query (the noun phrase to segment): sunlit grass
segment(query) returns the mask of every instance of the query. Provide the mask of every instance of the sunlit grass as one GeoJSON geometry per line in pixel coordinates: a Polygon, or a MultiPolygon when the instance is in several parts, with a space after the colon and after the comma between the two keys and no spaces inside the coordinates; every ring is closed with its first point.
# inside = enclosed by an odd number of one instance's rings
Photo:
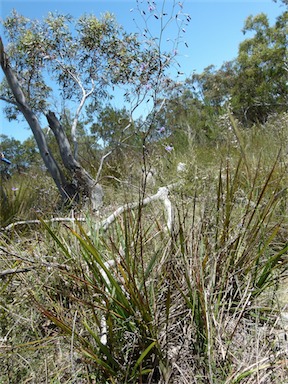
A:
{"type": "MultiPolygon", "coordinates": [[[[174,206],[175,223],[172,234],[166,230],[165,215],[160,203],[126,212],[105,231],[97,226],[97,219],[87,213],[87,222],[71,224],[45,223],[27,238],[14,245],[3,231],[1,237],[1,270],[31,266],[29,273],[7,275],[1,288],[2,300],[1,324],[8,338],[4,344],[14,367],[9,376],[19,379],[15,367],[21,367],[21,378],[30,379],[28,371],[37,373],[43,382],[50,382],[121,383],[255,383],[287,383],[287,372],[285,348],[279,346],[278,334],[282,332],[280,319],[281,304],[277,300],[277,290],[287,279],[287,205],[285,156],[271,144],[270,151],[252,150],[244,131],[240,136],[235,128],[237,139],[231,152],[226,144],[221,148],[205,148],[197,148],[185,158],[188,168],[180,175],[174,169],[178,162],[183,160],[183,154],[176,151],[166,159],[161,159],[162,168],[157,183],[180,181],[171,192],[170,198],[174,206]],[[26,325],[26,331],[19,337],[20,322],[26,325]],[[17,363],[17,357],[20,353],[26,363],[17,363]],[[16,308],[23,318],[17,322],[16,308]],[[9,319],[8,314],[14,307],[13,319],[9,319]],[[23,294],[17,295],[19,285],[23,294]]],[[[121,195],[121,201],[131,199],[127,191],[121,195]]],[[[7,367],[8,360],[0,346],[0,353],[7,367]]],[[[0,377],[7,380],[8,372],[5,367],[0,377]]],[[[132,191],[133,202],[138,196],[132,191]]]]}
{"type": "Polygon", "coordinates": [[[16,174],[7,180],[2,180],[1,185],[1,195],[0,197],[1,201],[0,222],[2,227],[18,220],[34,219],[36,216],[54,212],[57,207],[57,203],[58,199],[51,181],[49,177],[40,174],[38,176],[33,173],[20,175],[16,174]],[[53,204],[50,199],[54,197],[53,204]]]}

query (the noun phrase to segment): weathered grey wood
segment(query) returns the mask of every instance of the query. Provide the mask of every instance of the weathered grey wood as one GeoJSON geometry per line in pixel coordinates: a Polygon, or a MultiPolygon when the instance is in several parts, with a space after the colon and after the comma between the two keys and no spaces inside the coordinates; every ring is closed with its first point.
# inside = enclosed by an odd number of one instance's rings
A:
{"type": "Polygon", "coordinates": [[[6,54],[4,50],[3,43],[0,36],[0,64],[15,99],[13,103],[17,105],[18,108],[22,113],[30,127],[32,131],[38,147],[41,156],[60,193],[62,197],[65,197],[65,193],[62,186],[66,184],[65,178],[53,156],[47,144],[46,139],[40,125],[38,118],[29,106],[27,102],[23,91],[20,85],[16,75],[9,65],[9,61],[6,54]]]}
{"type": "Polygon", "coordinates": [[[58,146],[63,163],[66,169],[69,170],[71,174],[77,185],[77,191],[82,193],[81,194],[89,200],[92,210],[96,210],[101,206],[103,199],[103,192],[102,187],[98,184],[96,182],[75,158],[72,152],[71,147],[65,132],[60,122],[56,116],[53,112],[49,111],[46,115],[49,125],[55,136],[58,146]]]}
{"type": "Polygon", "coordinates": [[[11,101],[22,113],[31,129],[44,162],[58,189],[63,199],[78,197],[80,195],[87,199],[92,209],[95,210],[101,206],[103,199],[103,192],[102,188],[88,173],[75,158],[72,152],[69,141],[64,130],[55,114],[50,110],[46,115],[49,125],[53,132],[57,142],[63,164],[71,175],[72,183],[67,181],[61,169],[52,154],[49,148],[44,134],[41,128],[38,118],[27,102],[23,91],[15,73],[11,68],[0,36],[0,58],[1,66],[14,97],[11,101]]]}

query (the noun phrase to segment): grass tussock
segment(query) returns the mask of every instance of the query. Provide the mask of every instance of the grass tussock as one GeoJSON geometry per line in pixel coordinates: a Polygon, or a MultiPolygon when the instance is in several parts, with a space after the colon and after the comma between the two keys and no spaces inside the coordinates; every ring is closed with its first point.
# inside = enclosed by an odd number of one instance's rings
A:
{"type": "MultiPolygon", "coordinates": [[[[235,125],[233,136],[236,140],[236,148],[208,149],[209,159],[204,157],[204,148],[195,148],[181,177],[181,181],[169,194],[174,207],[174,225],[172,233],[167,230],[162,204],[155,202],[143,208],[140,197],[138,208],[124,213],[105,231],[96,225],[100,219],[88,215],[85,223],[76,222],[71,224],[45,223],[21,238],[21,228],[1,233],[0,252],[1,278],[0,335],[0,382],[55,383],[184,383],[234,383],[287,383],[287,347],[284,316],[285,310],[277,299],[277,292],[287,277],[287,177],[285,157],[272,146],[269,154],[259,151],[257,158],[245,136],[235,125]]],[[[163,174],[158,177],[170,184],[180,176],[169,171],[180,158],[174,153],[162,166],[163,174]]]]}
{"type": "Polygon", "coordinates": [[[42,174],[36,175],[34,170],[29,173],[23,174],[15,174],[7,180],[1,180],[0,202],[1,206],[0,215],[0,226],[4,227],[17,220],[34,219],[40,215],[50,215],[57,210],[57,203],[59,207],[59,200],[55,188],[51,183],[51,181],[48,175],[42,174]]]}

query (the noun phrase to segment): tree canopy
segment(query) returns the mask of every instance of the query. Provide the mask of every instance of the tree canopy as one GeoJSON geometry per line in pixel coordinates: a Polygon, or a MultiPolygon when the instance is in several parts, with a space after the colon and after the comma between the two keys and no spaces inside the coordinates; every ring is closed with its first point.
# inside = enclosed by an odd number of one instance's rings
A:
{"type": "Polygon", "coordinates": [[[238,57],[235,64],[235,68],[238,74],[235,79],[235,83],[232,89],[232,105],[239,116],[241,113],[250,121],[266,121],[268,116],[273,112],[282,111],[287,109],[288,101],[288,85],[287,81],[288,75],[287,49],[288,43],[288,12],[285,12],[277,18],[276,24],[270,27],[268,17],[264,14],[260,14],[254,17],[251,16],[247,18],[243,31],[244,34],[254,33],[252,37],[246,39],[240,44],[238,57]]]}
{"type": "MultiPolygon", "coordinates": [[[[105,148],[110,149],[124,140],[125,144],[139,145],[143,131],[144,121],[134,121],[130,112],[145,100],[152,99],[155,106],[161,106],[158,112],[152,111],[145,120],[146,128],[153,141],[167,137],[184,142],[187,137],[201,141],[217,137],[217,119],[229,107],[238,119],[248,125],[258,122],[265,122],[271,113],[286,111],[288,102],[287,24],[288,12],[284,10],[272,26],[266,14],[247,17],[243,29],[244,39],[234,60],[225,63],[218,69],[211,64],[200,74],[195,73],[183,83],[178,83],[163,74],[173,62],[175,53],[161,51],[159,40],[151,36],[148,29],[143,29],[144,43],[137,34],[127,33],[111,13],[107,13],[98,18],[94,15],[84,15],[77,19],[70,16],[50,13],[42,20],[30,20],[14,11],[3,23],[8,44],[4,51],[17,78],[26,103],[37,117],[43,114],[47,117],[49,110],[56,110],[54,116],[66,137],[66,150],[71,145],[70,153],[78,162],[79,138],[86,136],[88,132],[92,135],[89,139],[80,141],[88,143],[92,147],[99,150],[99,143],[105,148]],[[128,101],[127,106],[112,107],[109,101],[116,86],[123,87],[123,101],[128,101]],[[79,121],[85,107],[86,120],[79,121]],[[87,131],[87,122],[91,128],[87,131]]],[[[1,86],[1,99],[7,102],[5,109],[8,119],[18,118],[21,108],[6,79],[1,86]]],[[[54,139],[46,137],[58,164],[62,161],[56,149],[58,130],[54,139]]],[[[145,26],[150,16],[166,18],[151,7],[149,16],[143,16],[145,26]]],[[[50,114],[49,124],[54,121],[50,114]]],[[[186,22],[191,21],[187,15],[186,22]]],[[[287,2],[282,0],[284,7],[287,2]]]]}
{"type": "MultiPolygon", "coordinates": [[[[165,12],[163,7],[157,11],[156,6],[149,6],[147,11],[141,11],[139,4],[137,9],[143,17],[145,28],[143,32],[144,42],[140,39],[138,34],[126,32],[109,11],[98,18],[94,15],[84,15],[77,19],[68,14],[49,13],[43,20],[31,20],[19,14],[15,10],[3,22],[5,38],[8,42],[5,49],[1,38],[0,54],[1,65],[5,78],[1,85],[0,98],[7,103],[6,116],[10,119],[16,119],[21,113],[30,126],[43,160],[63,197],[67,195],[67,185],[70,192],[71,180],[76,186],[76,190],[91,198],[91,191],[98,182],[86,171],[79,160],[78,131],[81,114],[85,108],[93,123],[93,111],[105,110],[105,102],[110,100],[114,87],[119,86],[127,91],[123,97],[129,104],[129,113],[126,117],[129,127],[133,126],[132,112],[145,100],[152,100],[152,108],[155,116],[160,94],[162,95],[171,82],[165,76],[166,70],[173,62],[177,51],[167,52],[162,51],[161,43],[164,29],[175,19],[179,29],[183,22],[178,18],[182,11],[182,4],[174,2],[171,12],[165,12]],[[53,153],[43,130],[41,115],[45,117],[54,136],[59,150],[60,158],[53,153]],[[154,37],[149,30],[148,22],[150,15],[160,23],[160,37],[154,37]],[[61,121],[64,111],[71,110],[71,133],[70,136],[61,121]]],[[[191,20],[187,15],[183,21],[187,23],[191,20]]],[[[110,135],[102,131],[102,139],[110,135]]],[[[117,135],[115,127],[113,131],[114,139],[117,135]]],[[[102,112],[100,120],[106,119],[102,112]]],[[[131,136],[131,131],[125,130],[131,136]]]]}
{"type": "Polygon", "coordinates": [[[238,56],[234,60],[223,64],[218,70],[212,65],[206,68],[202,74],[194,74],[187,84],[193,84],[195,96],[202,100],[204,104],[220,108],[228,102],[236,116],[242,121],[249,124],[257,122],[265,122],[271,113],[287,111],[288,101],[288,66],[287,57],[288,35],[288,12],[284,11],[277,19],[274,25],[270,25],[267,15],[263,14],[247,17],[243,30],[244,35],[250,35],[239,45],[238,56]]]}

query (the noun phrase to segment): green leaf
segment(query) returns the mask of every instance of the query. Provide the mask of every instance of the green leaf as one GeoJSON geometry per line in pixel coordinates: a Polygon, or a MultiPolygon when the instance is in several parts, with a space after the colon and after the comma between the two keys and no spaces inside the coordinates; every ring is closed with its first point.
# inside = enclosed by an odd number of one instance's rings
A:
{"type": "Polygon", "coordinates": [[[132,371],[132,377],[135,377],[136,373],[137,370],[139,366],[155,345],[156,345],[157,341],[153,341],[142,353],[139,358],[138,358],[132,371]]]}
{"type": "MultiPolygon", "coordinates": [[[[265,286],[268,282],[268,279],[270,275],[271,277],[273,273],[275,268],[280,260],[283,254],[287,253],[288,249],[288,244],[287,244],[275,255],[274,255],[267,260],[264,267],[260,277],[256,284],[257,287],[261,292],[265,286]]],[[[254,292],[257,293],[257,291],[254,292]]]]}
{"type": "Polygon", "coordinates": [[[41,218],[39,220],[50,235],[62,250],[66,256],[70,257],[71,255],[68,249],[64,244],[64,241],[59,238],[56,234],[56,232],[52,230],[48,224],[41,218]]]}
{"type": "MultiPolygon", "coordinates": [[[[86,321],[83,321],[84,326],[96,342],[99,347],[101,352],[106,356],[108,363],[109,361],[109,366],[112,370],[111,366],[112,368],[113,366],[113,370],[116,370],[120,368],[119,364],[117,362],[113,357],[110,352],[108,347],[102,343],[98,334],[94,331],[91,328],[87,323],[86,321]]],[[[98,363],[99,362],[98,360],[98,356],[97,359],[98,363]]],[[[105,364],[108,366],[106,362],[105,364]]]]}

